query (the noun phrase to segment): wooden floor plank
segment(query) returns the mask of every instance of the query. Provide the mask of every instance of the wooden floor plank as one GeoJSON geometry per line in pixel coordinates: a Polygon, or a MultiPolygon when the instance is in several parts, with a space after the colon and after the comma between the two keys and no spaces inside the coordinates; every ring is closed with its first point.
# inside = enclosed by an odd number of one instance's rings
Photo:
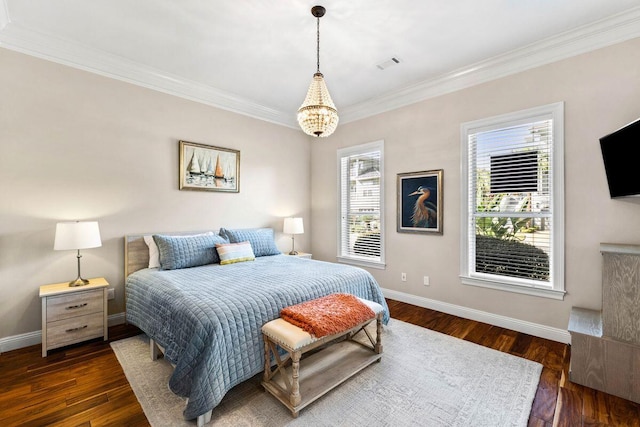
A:
{"type": "Polygon", "coordinates": [[[610,424],[617,426],[640,427],[640,409],[638,405],[626,400],[606,393],[604,397],[607,402],[609,421],[610,424]]]}
{"type": "Polygon", "coordinates": [[[526,334],[518,334],[513,344],[508,352],[513,355],[524,357],[533,341],[534,337],[530,335],[526,334]]]}
{"type": "Polygon", "coordinates": [[[552,427],[552,424],[545,421],[532,415],[531,415],[528,421],[527,427],[552,427]]]}
{"type": "Polygon", "coordinates": [[[442,332],[454,337],[462,339],[472,330],[475,325],[476,321],[470,321],[466,319],[458,318],[453,318],[448,324],[447,328],[442,330],[442,332]]]}
{"type": "Polygon", "coordinates": [[[64,419],[60,420],[57,425],[64,426],[74,426],[86,420],[90,420],[92,427],[99,426],[113,426],[117,425],[130,426],[148,426],[149,424],[146,418],[142,412],[139,403],[129,385],[127,385],[112,389],[105,395],[106,399],[99,404],[93,406],[84,412],[80,412],[64,419]]]}
{"type": "Polygon", "coordinates": [[[537,391],[532,406],[531,414],[543,420],[548,423],[552,423],[554,418],[559,389],[559,379],[562,374],[558,371],[543,367],[537,391]]]}
{"type": "Polygon", "coordinates": [[[546,367],[553,370],[561,371],[563,366],[565,352],[568,347],[567,345],[557,342],[549,340],[544,340],[545,345],[548,350],[546,355],[541,363],[546,367]]]}
{"type": "Polygon", "coordinates": [[[485,335],[492,327],[492,325],[480,322],[475,322],[473,328],[467,333],[463,339],[470,342],[478,344],[483,341],[485,335]]]}
{"type": "Polygon", "coordinates": [[[608,406],[608,401],[606,398],[606,394],[596,390],[587,388],[583,392],[583,418],[585,423],[591,426],[596,425],[607,425],[610,423],[608,406]]]}
{"type": "MultiPolygon", "coordinates": [[[[0,354],[0,426],[27,425],[52,425],[68,427],[125,426],[149,426],[148,422],[108,342],[97,340],[51,351],[47,358],[41,358],[39,345],[0,354]]],[[[569,378],[570,346],[495,326],[462,318],[388,299],[391,317],[435,330],[484,346],[539,362],[544,366],[532,408],[528,425],[532,427],[569,426],[625,426],[640,427],[640,405],[572,383],[569,378]]],[[[127,325],[119,325],[109,329],[110,340],[126,338],[140,333],[137,328],[127,325]]]]}
{"type": "Polygon", "coordinates": [[[564,388],[560,388],[555,412],[557,415],[554,419],[553,427],[577,427],[582,426],[583,422],[582,411],[582,398],[581,393],[564,388]]]}
{"type": "Polygon", "coordinates": [[[485,346],[490,348],[497,349],[501,346],[503,341],[502,337],[505,330],[502,328],[496,326],[492,326],[483,336],[481,340],[477,344],[485,346]]]}
{"type": "Polygon", "coordinates": [[[523,355],[523,357],[529,360],[537,362],[543,364],[549,352],[549,344],[548,340],[536,337],[533,337],[529,346],[526,351],[523,355]]]}
{"type": "Polygon", "coordinates": [[[515,344],[517,336],[510,331],[502,329],[500,334],[493,343],[490,347],[496,350],[504,352],[510,352],[510,350],[515,344]]]}

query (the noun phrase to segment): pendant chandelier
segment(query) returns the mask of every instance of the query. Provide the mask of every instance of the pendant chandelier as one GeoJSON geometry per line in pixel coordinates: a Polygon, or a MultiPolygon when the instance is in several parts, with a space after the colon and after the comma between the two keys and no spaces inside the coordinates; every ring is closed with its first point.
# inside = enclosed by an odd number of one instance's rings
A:
{"type": "Polygon", "coordinates": [[[317,72],[313,75],[313,79],[310,85],[305,99],[297,114],[297,119],[300,126],[305,133],[312,136],[321,137],[326,137],[332,134],[335,130],[338,124],[339,119],[336,108],[330,96],[322,74],[320,71],[320,61],[319,56],[320,42],[319,25],[320,17],[324,16],[326,9],[321,6],[314,6],[311,10],[312,15],[317,18],[317,72]]]}

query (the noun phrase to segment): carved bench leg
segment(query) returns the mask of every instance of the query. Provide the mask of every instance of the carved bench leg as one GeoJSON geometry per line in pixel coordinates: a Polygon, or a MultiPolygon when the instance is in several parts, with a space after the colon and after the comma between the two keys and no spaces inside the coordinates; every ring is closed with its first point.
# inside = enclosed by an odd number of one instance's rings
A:
{"type": "Polygon", "coordinates": [[[380,355],[383,351],[383,349],[381,340],[382,332],[382,316],[383,316],[382,312],[377,315],[376,320],[376,339],[375,352],[380,355]]]}
{"type": "MultiPolygon", "coordinates": [[[[290,400],[291,405],[295,407],[299,405],[301,401],[301,397],[299,389],[299,372],[301,352],[299,351],[294,351],[291,353],[292,365],[292,387],[291,391],[290,400]]],[[[297,413],[293,413],[294,417],[297,416],[297,413]]]]}
{"type": "Polygon", "coordinates": [[[269,339],[264,335],[263,334],[264,344],[264,353],[265,357],[264,374],[263,381],[267,383],[270,379],[270,375],[271,371],[270,362],[269,339]]]}

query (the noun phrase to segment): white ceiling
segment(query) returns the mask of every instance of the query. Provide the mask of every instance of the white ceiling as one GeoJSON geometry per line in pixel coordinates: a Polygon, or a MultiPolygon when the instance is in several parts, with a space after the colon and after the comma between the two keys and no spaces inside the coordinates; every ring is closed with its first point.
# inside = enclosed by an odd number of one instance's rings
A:
{"type": "Polygon", "coordinates": [[[5,47],[288,126],[295,126],[295,113],[303,100],[315,69],[315,19],[309,11],[318,2],[328,9],[321,21],[321,68],[343,123],[477,83],[631,38],[640,36],[640,11],[638,0],[394,0],[284,0],[274,1],[256,0],[216,1],[192,0],[170,1],[148,0],[0,0],[0,46],[5,47]],[[393,57],[400,58],[400,64],[381,71],[376,65],[393,57]]]}

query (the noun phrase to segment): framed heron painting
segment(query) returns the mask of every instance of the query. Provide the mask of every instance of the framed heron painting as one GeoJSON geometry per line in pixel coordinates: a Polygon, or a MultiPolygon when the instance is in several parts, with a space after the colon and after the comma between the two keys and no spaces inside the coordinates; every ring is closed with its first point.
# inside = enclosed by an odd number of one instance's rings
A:
{"type": "Polygon", "coordinates": [[[179,175],[179,190],[194,190],[228,192],[239,192],[240,168],[240,151],[185,141],[179,141],[179,175]]]}
{"type": "Polygon", "coordinates": [[[442,194],[443,169],[435,170],[397,174],[397,231],[405,233],[426,233],[443,234],[442,194]]]}

